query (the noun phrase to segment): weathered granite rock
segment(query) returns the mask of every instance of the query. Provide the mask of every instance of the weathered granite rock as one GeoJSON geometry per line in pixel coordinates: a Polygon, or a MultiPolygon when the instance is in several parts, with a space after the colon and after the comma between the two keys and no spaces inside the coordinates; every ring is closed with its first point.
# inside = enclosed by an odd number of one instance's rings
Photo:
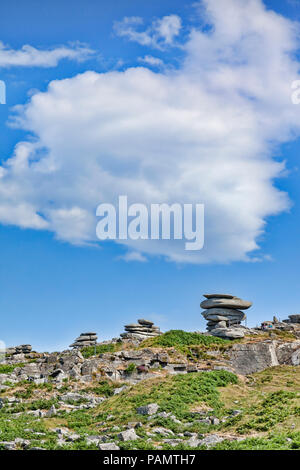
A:
{"type": "Polygon", "coordinates": [[[120,450],[120,446],[119,448],[115,443],[111,442],[112,443],[105,443],[99,444],[99,450],[107,451],[114,450],[120,450]]]}
{"type": "Polygon", "coordinates": [[[245,319],[246,317],[245,313],[239,310],[240,309],[219,308],[209,308],[211,309],[207,309],[202,312],[203,317],[208,320],[212,319],[216,319],[213,317],[221,317],[222,320],[226,317],[225,319],[237,319],[241,321],[245,319]]]}
{"type": "Polygon", "coordinates": [[[125,332],[120,335],[122,339],[145,340],[145,339],[157,336],[161,334],[159,327],[155,326],[151,321],[143,319],[139,319],[137,324],[131,324],[125,325],[125,332]]]}
{"type": "Polygon", "coordinates": [[[70,345],[70,347],[75,348],[81,348],[89,346],[93,346],[97,344],[97,334],[94,332],[90,332],[86,333],[81,333],[79,337],[70,345]]]}
{"type": "Polygon", "coordinates": [[[276,354],[279,364],[288,364],[296,366],[300,365],[300,341],[298,340],[293,342],[280,344],[276,347],[276,354]]]}
{"type": "Polygon", "coordinates": [[[252,303],[228,294],[205,294],[206,300],[201,302],[200,306],[205,309],[202,313],[203,317],[207,320],[207,330],[215,336],[231,339],[240,338],[244,337],[244,332],[233,327],[239,327],[242,321],[246,319],[246,314],[239,309],[246,309],[250,307],[252,303]]]}
{"type": "Polygon", "coordinates": [[[6,349],[6,354],[11,355],[23,354],[27,354],[31,353],[32,349],[32,346],[29,344],[25,344],[21,345],[9,348],[6,349]]]}
{"type": "Polygon", "coordinates": [[[148,415],[150,416],[156,413],[157,413],[158,409],[159,409],[159,405],[155,404],[157,403],[154,403],[150,404],[137,408],[137,413],[143,415],[148,415]]]}
{"type": "Polygon", "coordinates": [[[203,296],[208,299],[215,298],[216,298],[233,299],[234,297],[233,295],[229,294],[204,294],[203,296]]]}
{"type": "Polygon", "coordinates": [[[220,308],[238,309],[242,310],[250,308],[252,304],[252,302],[246,301],[236,297],[230,298],[232,299],[223,298],[219,298],[213,297],[215,298],[211,298],[204,301],[200,304],[201,308],[206,309],[217,308],[222,307],[220,308]]]}
{"type": "Polygon", "coordinates": [[[226,328],[214,328],[211,332],[212,335],[218,337],[226,339],[232,339],[243,338],[245,333],[243,329],[237,328],[230,328],[224,327],[226,328]]]}
{"type": "Polygon", "coordinates": [[[134,429],[131,428],[131,429],[126,430],[119,433],[118,436],[117,436],[120,441],[125,441],[136,440],[139,438],[134,429]]]}
{"type": "Polygon", "coordinates": [[[289,315],[289,319],[291,323],[300,323],[300,314],[296,314],[292,315],[289,315]]]}
{"type": "Polygon", "coordinates": [[[237,374],[246,375],[261,371],[269,367],[280,365],[276,353],[276,342],[272,341],[263,342],[240,344],[235,344],[229,352],[230,358],[230,363],[237,374]]]}

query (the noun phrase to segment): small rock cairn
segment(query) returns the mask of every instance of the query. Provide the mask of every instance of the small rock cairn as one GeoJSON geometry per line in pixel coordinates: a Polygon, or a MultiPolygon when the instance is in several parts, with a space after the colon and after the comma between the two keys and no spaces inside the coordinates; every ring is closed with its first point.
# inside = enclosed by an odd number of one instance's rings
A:
{"type": "Polygon", "coordinates": [[[231,339],[243,337],[244,335],[243,327],[241,325],[241,321],[246,320],[246,315],[241,311],[250,308],[253,303],[228,294],[205,294],[204,296],[207,300],[202,301],[200,305],[201,308],[206,309],[202,313],[203,317],[207,320],[207,330],[212,335],[231,339]]]}
{"type": "Polygon", "coordinates": [[[155,326],[153,322],[148,320],[142,319],[138,319],[138,324],[131,324],[125,325],[125,332],[120,335],[122,339],[144,340],[148,338],[154,337],[162,334],[159,327],[155,326]]]}
{"type": "Polygon", "coordinates": [[[32,352],[32,346],[29,344],[23,344],[25,345],[21,345],[13,347],[7,348],[6,353],[10,355],[23,354],[28,354],[32,352]]]}
{"type": "Polygon", "coordinates": [[[300,324],[300,314],[293,314],[288,316],[289,318],[285,320],[282,321],[285,323],[296,324],[300,324]]]}
{"type": "Polygon", "coordinates": [[[95,346],[97,343],[97,334],[94,332],[89,332],[85,333],[81,333],[79,337],[75,339],[74,343],[73,343],[69,346],[76,349],[80,349],[84,347],[91,346],[95,346]]]}

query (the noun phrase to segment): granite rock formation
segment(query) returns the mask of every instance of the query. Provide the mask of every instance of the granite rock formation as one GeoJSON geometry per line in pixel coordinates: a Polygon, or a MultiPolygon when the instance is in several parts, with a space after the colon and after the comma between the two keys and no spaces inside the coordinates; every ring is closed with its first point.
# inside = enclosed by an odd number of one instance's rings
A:
{"type": "Polygon", "coordinates": [[[94,332],[89,332],[85,333],[81,333],[79,337],[69,346],[73,348],[78,348],[80,349],[84,347],[91,346],[93,346],[97,344],[97,334],[94,332]]]}
{"type": "Polygon", "coordinates": [[[228,294],[205,294],[206,299],[199,305],[205,309],[202,313],[203,317],[207,320],[207,329],[212,335],[228,339],[232,339],[244,337],[244,327],[241,326],[241,322],[246,319],[246,314],[242,311],[251,307],[252,303],[228,294]]]}
{"type": "Polygon", "coordinates": [[[300,314],[292,314],[294,315],[289,315],[289,318],[285,320],[283,320],[284,323],[299,324],[300,324],[300,314]]]}
{"type": "Polygon", "coordinates": [[[32,349],[32,346],[29,344],[25,344],[21,345],[9,348],[6,351],[7,354],[15,355],[18,354],[27,354],[31,353],[32,349]]]}
{"type": "Polygon", "coordinates": [[[141,340],[145,340],[145,339],[157,336],[161,334],[159,327],[155,326],[153,322],[148,320],[142,319],[138,319],[138,324],[131,324],[125,325],[125,332],[120,335],[122,339],[141,340]]]}

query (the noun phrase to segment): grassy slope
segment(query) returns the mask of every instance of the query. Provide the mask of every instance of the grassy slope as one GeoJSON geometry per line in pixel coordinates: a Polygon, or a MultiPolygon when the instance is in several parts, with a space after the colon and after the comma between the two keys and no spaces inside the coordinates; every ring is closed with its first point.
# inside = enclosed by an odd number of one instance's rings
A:
{"type": "MultiPolygon", "coordinates": [[[[52,449],[57,448],[56,437],[53,428],[63,426],[83,436],[78,442],[67,445],[69,449],[87,449],[84,434],[110,434],[110,440],[117,440],[117,434],[129,422],[141,422],[143,426],[137,429],[138,441],[122,443],[120,447],[130,449],[134,448],[151,449],[159,445],[165,449],[171,447],[163,441],[163,436],[152,437],[150,443],[148,434],[154,426],[162,426],[173,431],[175,437],[187,430],[203,434],[216,433],[225,437],[230,436],[242,437],[244,441],[232,441],[226,440],[216,446],[215,449],[300,449],[300,367],[280,366],[253,375],[247,378],[237,377],[230,373],[223,371],[206,372],[172,376],[168,375],[161,375],[130,387],[118,395],[112,396],[114,387],[119,385],[106,380],[89,385],[81,385],[84,391],[92,391],[100,396],[107,396],[107,400],[94,409],[75,411],[71,413],[61,412],[57,417],[37,419],[24,413],[15,418],[4,409],[0,410],[0,420],[1,440],[13,440],[16,436],[32,440],[33,436],[32,430],[44,434],[30,444],[52,449]],[[136,407],[154,402],[158,403],[161,411],[172,412],[182,423],[177,423],[169,418],[159,418],[149,419],[136,413],[136,407]],[[198,422],[199,416],[192,412],[201,411],[220,418],[231,416],[232,410],[241,410],[239,415],[217,425],[209,425],[198,422]]],[[[189,355],[191,348],[198,347],[203,352],[209,349],[226,349],[229,342],[219,341],[209,337],[172,331],[162,336],[144,342],[143,347],[163,347],[167,350],[173,347],[182,354],[189,355]]],[[[55,400],[52,394],[74,389],[74,382],[65,383],[63,390],[57,391],[54,385],[40,386],[24,383],[12,388],[10,392],[1,394],[30,399],[31,403],[15,404],[13,409],[20,412],[31,409],[48,409],[55,400]]],[[[185,443],[178,445],[178,449],[187,447],[185,443]]]]}

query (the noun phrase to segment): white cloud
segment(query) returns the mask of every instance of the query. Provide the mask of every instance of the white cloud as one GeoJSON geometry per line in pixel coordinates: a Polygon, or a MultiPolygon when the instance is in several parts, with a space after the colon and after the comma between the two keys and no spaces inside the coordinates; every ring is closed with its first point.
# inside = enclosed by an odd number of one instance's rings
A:
{"type": "Polygon", "coordinates": [[[21,49],[17,50],[11,48],[0,41],[0,67],[9,67],[16,66],[33,67],[37,66],[42,67],[53,67],[57,66],[58,62],[63,59],[66,59],[79,61],[84,60],[90,56],[94,52],[84,45],[78,43],[70,46],[62,46],[51,49],[38,49],[29,45],[24,45],[21,49]]]}
{"type": "Polygon", "coordinates": [[[300,131],[300,107],[291,103],[291,82],[299,78],[299,64],[294,53],[298,46],[297,25],[265,8],[260,0],[226,0],[226,8],[217,0],[205,0],[206,16],[211,28],[193,29],[185,45],[186,57],[179,70],[166,70],[157,74],[142,66],[102,74],[88,72],[70,79],[53,81],[47,92],[34,94],[27,105],[16,109],[16,124],[34,135],[36,139],[17,144],[14,155],[0,169],[0,221],[21,226],[51,230],[61,239],[74,243],[96,243],[96,206],[102,202],[116,203],[119,195],[128,194],[128,202],[153,203],[205,203],[205,248],[198,252],[184,252],[184,241],[124,241],[130,250],[143,255],[162,255],[173,261],[199,263],[249,260],[265,228],[267,218],[289,208],[288,196],[274,186],[274,179],[282,174],[285,165],[272,158],[280,144],[296,137],[300,131]]]}
{"type": "Polygon", "coordinates": [[[119,257],[119,258],[128,262],[134,261],[141,262],[147,262],[147,258],[144,256],[139,252],[132,251],[128,251],[125,255],[119,257]]]}
{"type": "Polygon", "coordinates": [[[139,62],[147,64],[151,66],[160,67],[161,67],[164,63],[160,58],[154,57],[150,55],[146,55],[146,56],[138,58],[139,62]]]}
{"type": "Polygon", "coordinates": [[[159,19],[154,20],[149,27],[148,27],[143,31],[138,31],[139,28],[143,27],[144,22],[142,18],[138,17],[124,17],[122,21],[116,21],[114,24],[114,30],[117,35],[122,37],[126,37],[128,40],[133,41],[145,46],[149,46],[160,49],[166,46],[174,45],[174,41],[179,34],[182,26],[181,23],[181,18],[177,15],[172,14],[159,19]]]}

